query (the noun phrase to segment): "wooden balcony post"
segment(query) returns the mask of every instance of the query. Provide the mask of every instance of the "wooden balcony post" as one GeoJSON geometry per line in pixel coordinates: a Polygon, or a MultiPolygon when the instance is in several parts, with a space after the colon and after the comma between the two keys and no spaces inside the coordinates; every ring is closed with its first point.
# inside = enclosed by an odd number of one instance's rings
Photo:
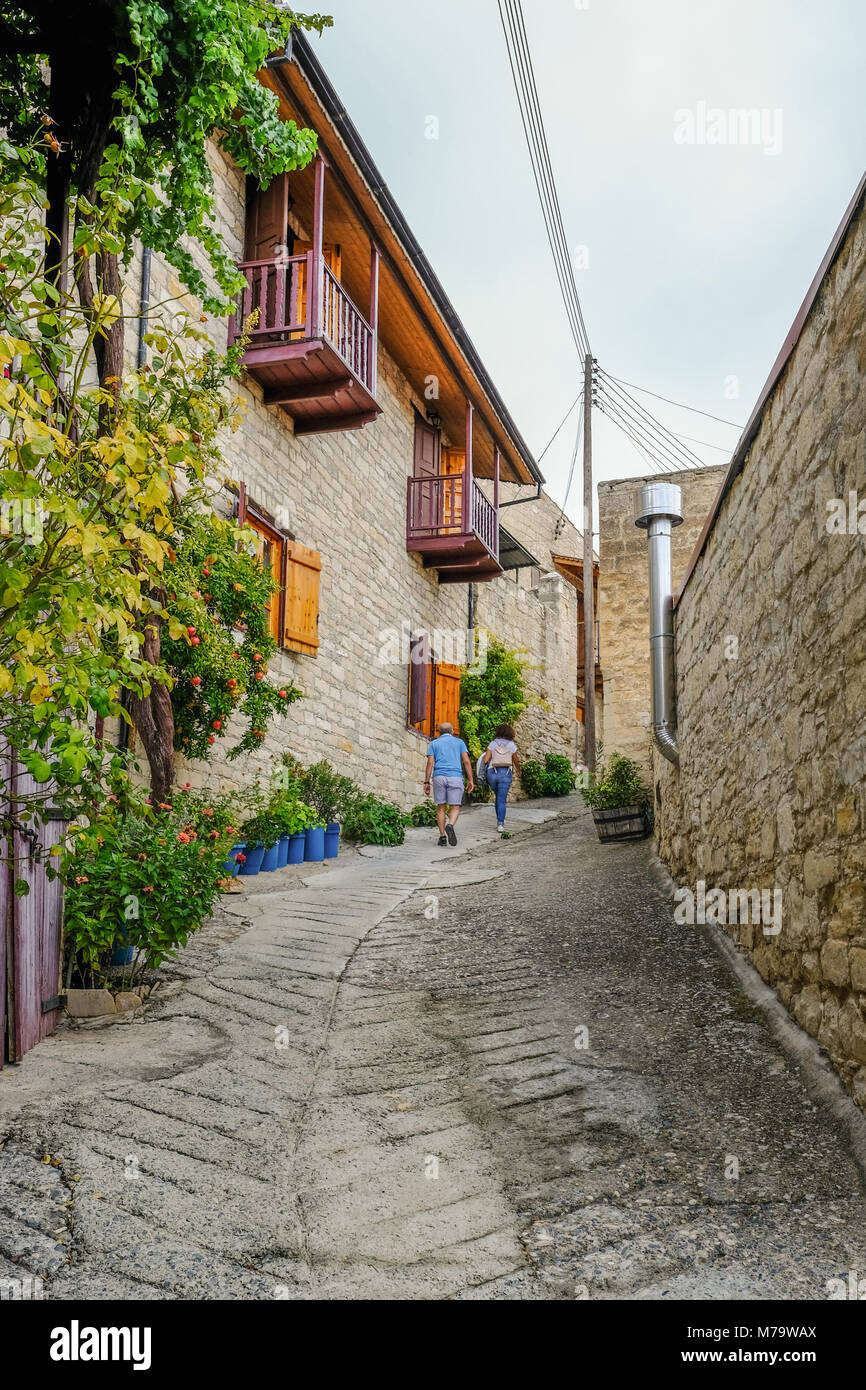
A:
{"type": "Polygon", "coordinates": [[[368,375],[371,394],[375,397],[377,381],[379,273],[380,267],[380,255],[378,247],[375,243],[371,241],[370,294],[370,304],[369,321],[373,333],[370,349],[372,358],[368,368],[368,375]]]}
{"type": "Polygon", "coordinates": [[[500,450],[496,446],[494,460],[494,487],[493,491],[494,525],[495,553],[497,560],[499,556],[499,509],[500,487],[501,457],[500,450]]]}
{"type": "Polygon", "coordinates": [[[309,291],[307,311],[307,336],[315,339],[320,336],[322,329],[322,298],[324,227],[323,221],[324,211],[324,189],[326,162],[322,155],[318,153],[315,164],[314,207],[312,247],[312,261],[309,277],[309,291]]]}
{"type": "Polygon", "coordinates": [[[473,502],[472,491],[473,485],[472,458],[474,410],[471,400],[467,399],[466,404],[466,429],[465,462],[463,490],[463,510],[462,525],[464,534],[473,532],[473,502]]]}

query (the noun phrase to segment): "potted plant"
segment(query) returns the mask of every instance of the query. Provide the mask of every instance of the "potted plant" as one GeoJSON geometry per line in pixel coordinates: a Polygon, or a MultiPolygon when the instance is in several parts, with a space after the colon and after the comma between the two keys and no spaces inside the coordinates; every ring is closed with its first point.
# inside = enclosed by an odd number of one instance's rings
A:
{"type": "Polygon", "coordinates": [[[239,872],[246,877],[256,875],[262,870],[271,871],[277,868],[277,848],[281,833],[281,829],[277,821],[267,812],[255,814],[241,826],[246,839],[247,847],[245,851],[246,860],[239,872]]]}
{"type": "Polygon", "coordinates": [[[308,828],[315,825],[319,818],[314,808],[296,798],[292,791],[279,791],[273,796],[269,805],[269,816],[278,828],[281,837],[286,836],[286,857],[283,863],[296,864],[303,862],[306,856],[306,835],[308,828]]]}
{"type": "Polygon", "coordinates": [[[360,792],[351,778],[337,773],[325,759],[311,766],[303,775],[303,793],[305,802],[314,808],[324,826],[324,858],[337,858],[342,823],[349,807],[360,792]]]}
{"type": "Polygon", "coordinates": [[[599,839],[603,844],[645,838],[652,829],[651,797],[638,764],[623,755],[614,753],[608,763],[601,765],[595,774],[591,775],[588,786],[579,788],[585,803],[591,808],[599,839]]]}

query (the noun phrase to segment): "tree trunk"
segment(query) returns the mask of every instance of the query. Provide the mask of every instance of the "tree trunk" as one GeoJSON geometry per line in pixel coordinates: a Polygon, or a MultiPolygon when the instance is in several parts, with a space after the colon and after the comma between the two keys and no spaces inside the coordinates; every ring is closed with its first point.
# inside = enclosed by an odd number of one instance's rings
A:
{"type": "MultiPolygon", "coordinates": [[[[174,721],[170,693],[163,684],[153,683],[150,696],[140,699],[130,693],[128,697],[128,709],[145,751],[150,769],[152,798],[156,803],[168,801],[175,778],[174,721]]],[[[143,660],[157,666],[160,661],[162,621],[154,617],[149,619],[141,655],[143,660]]]]}

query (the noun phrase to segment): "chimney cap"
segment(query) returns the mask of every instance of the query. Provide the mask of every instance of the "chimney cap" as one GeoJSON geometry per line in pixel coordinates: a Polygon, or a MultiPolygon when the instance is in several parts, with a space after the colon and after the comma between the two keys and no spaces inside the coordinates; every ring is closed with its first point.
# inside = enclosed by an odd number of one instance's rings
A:
{"type": "Polygon", "coordinates": [[[657,519],[668,519],[673,527],[683,524],[681,488],[677,484],[659,481],[654,481],[644,485],[636,497],[636,512],[635,525],[648,530],[651,521],[657,519]]]}

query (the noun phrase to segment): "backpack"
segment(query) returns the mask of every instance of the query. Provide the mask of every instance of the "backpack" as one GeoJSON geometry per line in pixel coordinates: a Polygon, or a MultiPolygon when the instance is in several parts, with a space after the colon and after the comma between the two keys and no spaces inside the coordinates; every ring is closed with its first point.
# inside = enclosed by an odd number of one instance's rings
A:
{"type": "Polygon", "coordinates": [[[487,770],[487,765],[485,761],[485,755],[483,752],[479,757],[476,764],[476,783],[481,786],[488,785],[487,770]]]}

